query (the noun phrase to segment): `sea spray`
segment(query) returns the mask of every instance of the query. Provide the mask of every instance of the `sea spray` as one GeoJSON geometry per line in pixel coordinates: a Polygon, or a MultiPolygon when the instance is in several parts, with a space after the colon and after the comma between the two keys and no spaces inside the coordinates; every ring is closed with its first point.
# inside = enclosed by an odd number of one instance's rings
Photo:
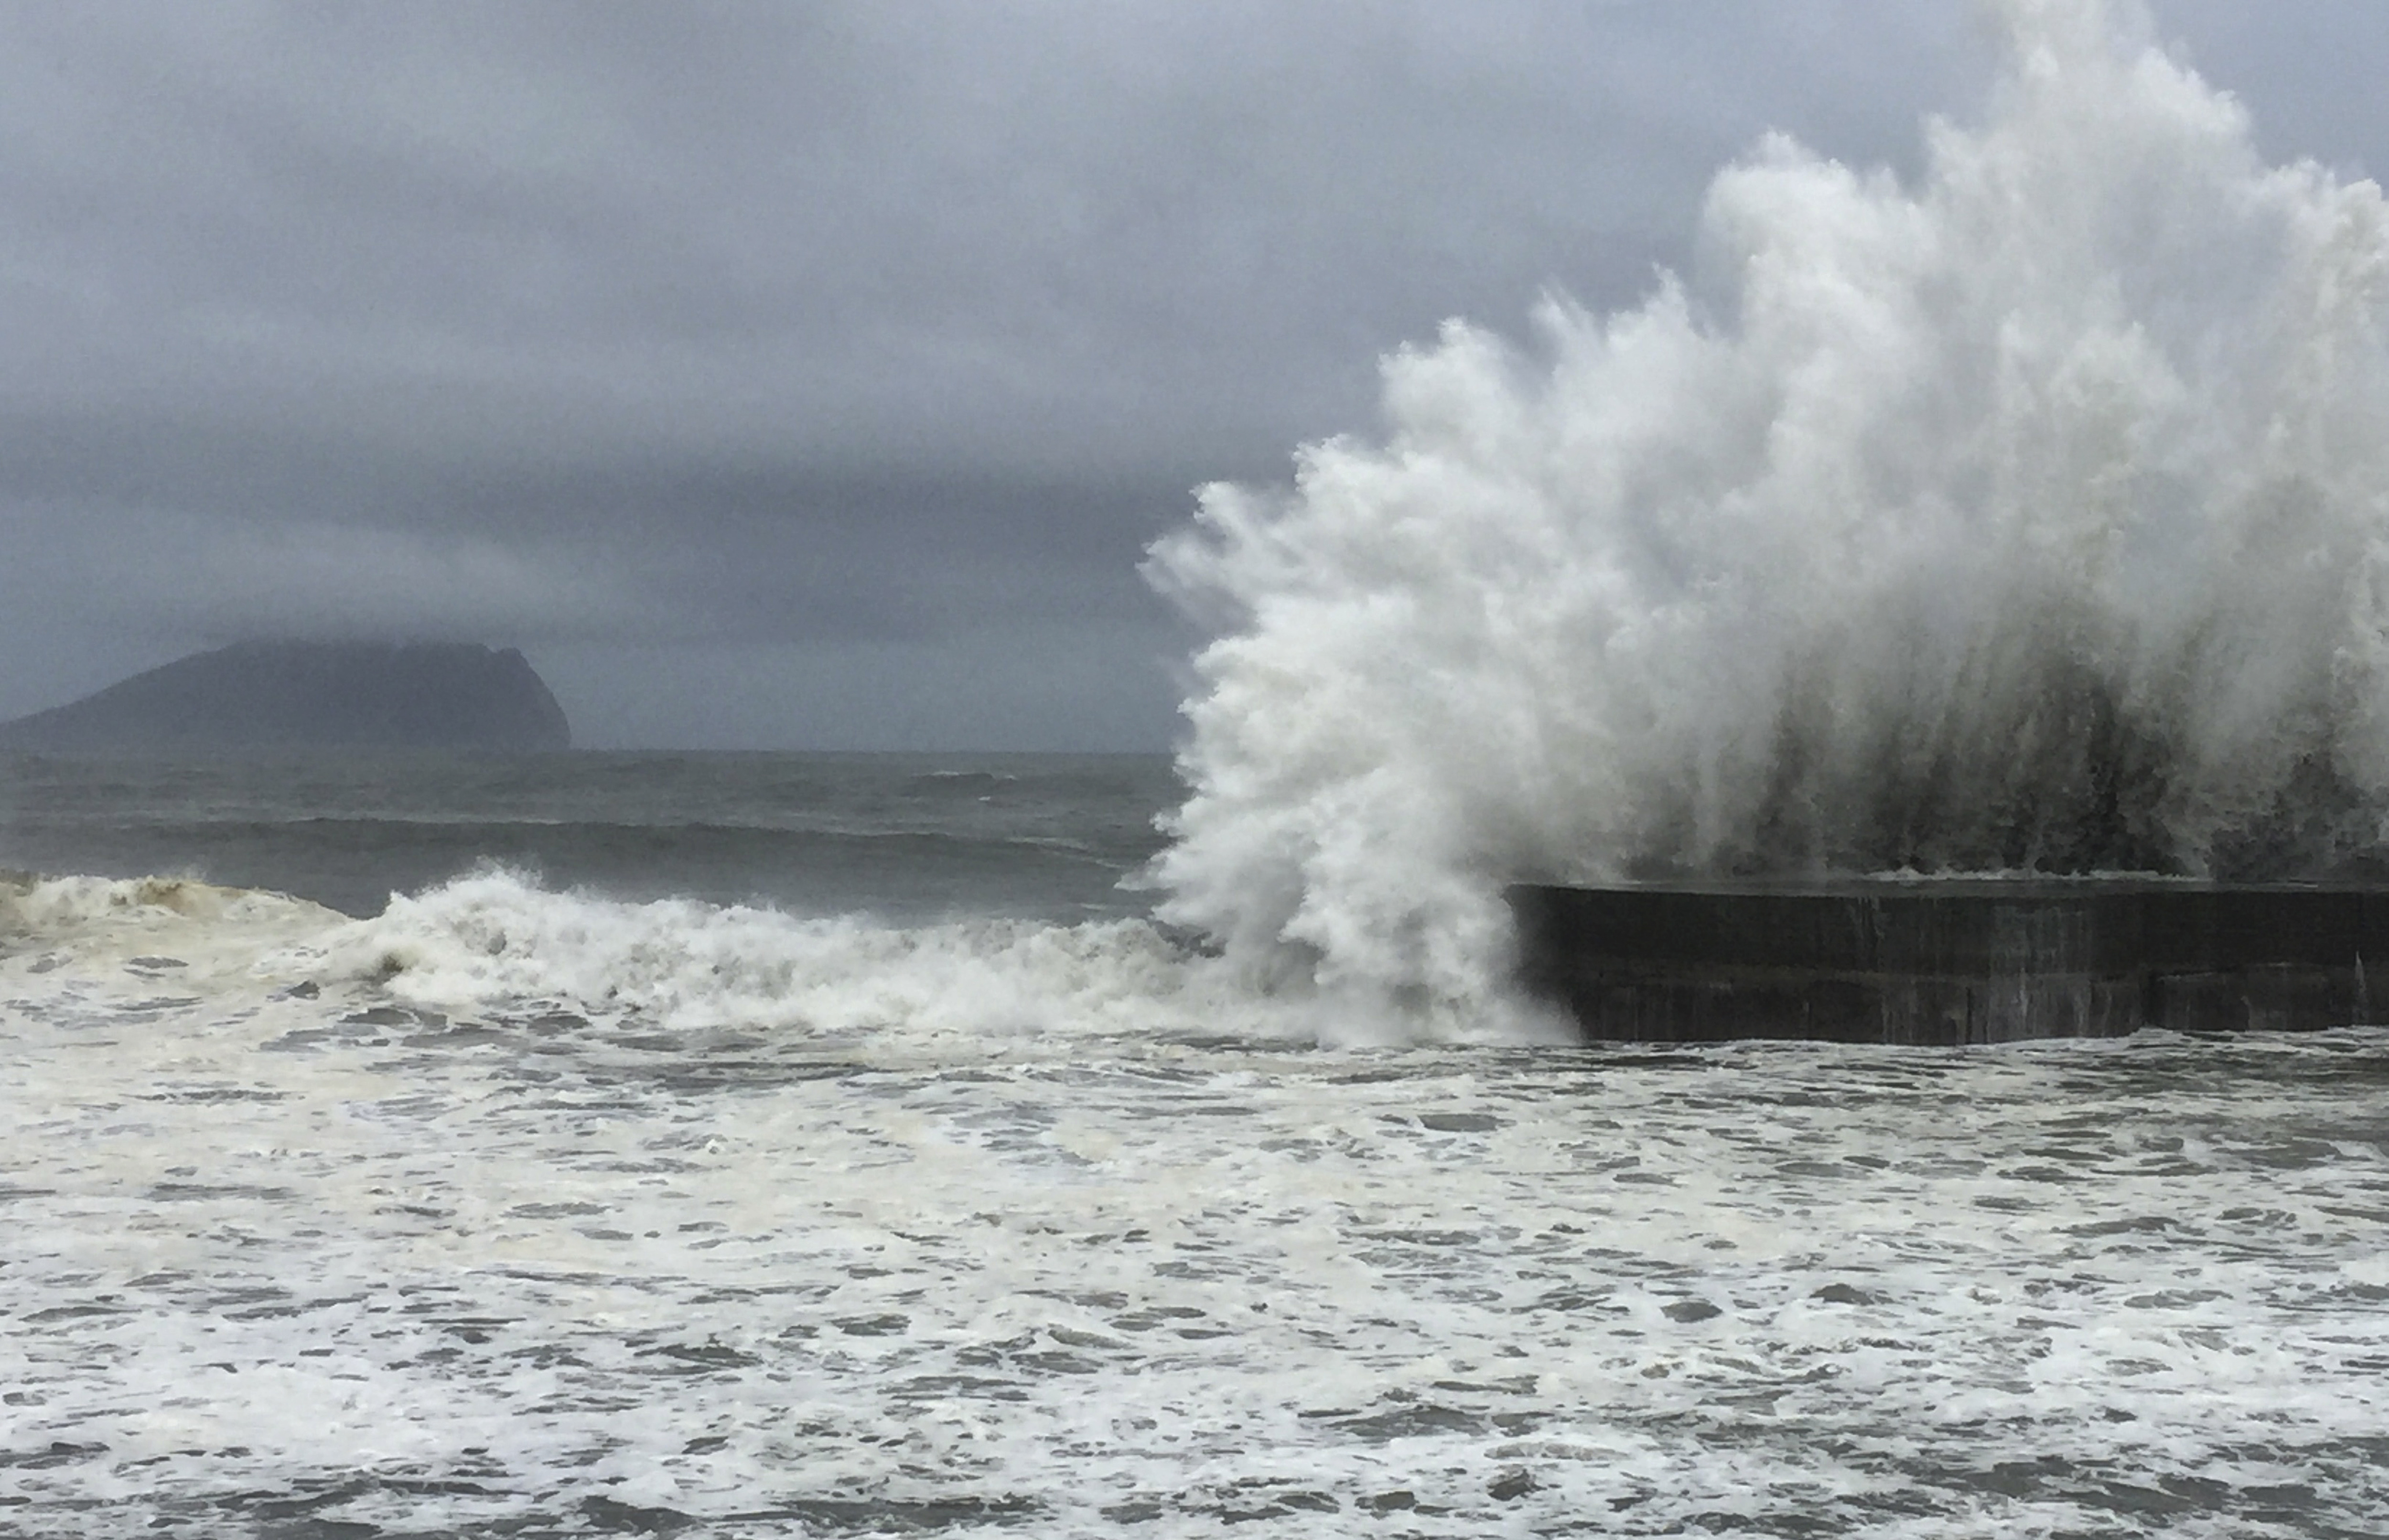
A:
{"type": "Polygon", "coordinates": [[[1640,307],[1603,316],[1552,298],[1527,348],[1460,322],[1384,364],[1386,434],[1304,446],[1291,488],[1206,487],[1194,526],[1155,546],[1147,574],[1217,635],[1198,655],[1180,769],[1190,789],[1153,869],[1165,919],[1203,929],[1260,973],[1474,1011],[1498,994],[1511,937],[1500,890],[1511,881],[1996,869],[2293,878],[2345,869],[2381,849],[2389,798],[2389,411],[2382,334],[2389,230],[2379,188],[2310,165],[2265,166],[2240,107],[2160,47],[2140,10],[2088,0],[2010,0],[2002,72],[1980,125],[1929,122],[1921,178],[1852,170],[1773,135],[1712,186],[1691,278],[1667,277],[1640,307]]]}
{"type": "Polygon", "coordinates": [[[560,1011],[624,1030],[772,1043],[783,1050],[862,1055],[878,1063],[1055,1052],[1113,1039],[1152,1047],[1223,1036],[1252,1042],[1367,1042],[1371,1024],[1314,1003],[1263,999],[1242,988],[1219,960],[1190,953],[1141,918],[1067,924],[982,915],[908,927],[857,914],[809,918],[768,908],[670,900],[640,904],[543,889],[522,874],[490,866],[414,895],[395,895],[382,915],[329,928],[277,962],[342,999],[370,999],[465,1016],[480,1010],[513,1017],[560,1011]]]}

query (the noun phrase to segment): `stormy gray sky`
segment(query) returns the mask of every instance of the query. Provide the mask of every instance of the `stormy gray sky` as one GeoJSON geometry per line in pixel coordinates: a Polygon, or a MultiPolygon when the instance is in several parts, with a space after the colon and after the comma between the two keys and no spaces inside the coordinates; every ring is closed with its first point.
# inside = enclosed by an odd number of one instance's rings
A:
{"type": "MultiPolygon", "coordinates": [[[[1842,159],[1913,169],[1921,112],[1970,113],[1987,78],[1987,45],[1968,0],[934,0],[839,5],[573,1],[74,4],[0,7],[0,718],[50,705],[194,648],[254,635],[442,637],[522,646],[593,746],[1159,749],[1171,740],[1182,632],[1133,571],[1144,545],[1185,516],[1201,481],[1280,479],[1298,441],[1373,425],[1377,356],[1456,314],[1512,330],[1548,289],[1603,308],[1638,299],[1658,264],[1681,263],[1708,176],[1773,126],[1842,159]]],[[[2156,6],[2161,30],[2255,111],[2267,153],[2389,169],[2389,7],[2365,0],[2175,0],[2156,6]]]]}

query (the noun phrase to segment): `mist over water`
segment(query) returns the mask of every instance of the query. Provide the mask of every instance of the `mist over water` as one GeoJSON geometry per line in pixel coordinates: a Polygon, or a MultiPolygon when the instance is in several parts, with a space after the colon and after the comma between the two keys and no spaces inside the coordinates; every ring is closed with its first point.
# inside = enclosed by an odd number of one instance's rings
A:
{"type": "Polygon", "coordinates": [[[2321,877],[2374,861],[2389,809],[2389,407],[2382,335],[2389,223],[2375,184],[2259,160],[2242,108],[2165,52],[2137,5],[2009,0],[1996,7],[2005,62],[1981,122],[1928,122],[1921,178],[1841,165],[1772,135],[1713,183],[1690,276],[1665,276],[1639,308],[1599,315],[1553,296],[1523,342],[1460,322],[1386,360],[1383,435],[1304,445],[1289,488],[1206,487],[1194,526],[1154,547],[1148,575],[1216,635],[1199,655],[1181,769],[1191,789],[1154,869],[1167,919],[1205,929],[1262,970],[1464,1006],[1488,997],[1507,958],[1507,882],[1896,871],[2144,871],[2235,879],[2321,877]]]}

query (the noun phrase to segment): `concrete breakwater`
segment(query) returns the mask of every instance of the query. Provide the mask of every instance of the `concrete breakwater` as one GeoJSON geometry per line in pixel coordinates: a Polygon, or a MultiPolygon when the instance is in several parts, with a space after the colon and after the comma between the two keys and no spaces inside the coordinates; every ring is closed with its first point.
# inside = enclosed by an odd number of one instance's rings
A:
{"type": "Polygon", "coordinates": [[[1590,1040],[1691,1042],[1776,1038],[1922,1045],[1984,1043],[2058,1036],[2114,1036],[2149,1025],[2182,1030],[2307,1030],[2389,1020],[2389,890],[2305,886],[2217,886],[2169,881],[2000,879],[1908,882],[1884,879],[1814,885],[1584,888],[1521,885],[1507,893],[1519,925],[1521,975],[1530,989],[1567,1006],[1590,1040]]]}

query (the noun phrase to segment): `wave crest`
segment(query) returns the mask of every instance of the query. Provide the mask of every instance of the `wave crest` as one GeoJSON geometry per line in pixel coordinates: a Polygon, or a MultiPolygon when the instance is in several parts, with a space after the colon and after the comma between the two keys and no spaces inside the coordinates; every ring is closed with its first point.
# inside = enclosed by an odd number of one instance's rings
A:
{"type": "Polygon", "coordinates": [[[192,929],[212,923],[268,920],[336,921],[341,917],[316,905],[276,892],[212,884],[192,878],[160,876],[118,879],[83,875],[46,877],[31,873],[0,871],[0,936],[36,943],[91,928],[134,922],[154,925],[190,922],[192,929]]]}
{"type": "Polygon", "coordinates": [[[1220,959],[1187,949],[1150,921],[1115,920],[1057,925],[1028,919],[980,918],[901,927],[857,915],[820,918],[687,900],[635,903],[546,891],[515,873],[491,869],[390,903],[383,916],[345,925],[327,936],[313,973],[326,982],[374,986],[406,1003],[458,1013],[558,1006],[578,1012],[646,1021],[669,1030],[745,1029],[887,1053],[990,1051],[1090,1037],[1357,1042],[1384,1037],[1384,1020],[1252,993],[1220,959]]]}

